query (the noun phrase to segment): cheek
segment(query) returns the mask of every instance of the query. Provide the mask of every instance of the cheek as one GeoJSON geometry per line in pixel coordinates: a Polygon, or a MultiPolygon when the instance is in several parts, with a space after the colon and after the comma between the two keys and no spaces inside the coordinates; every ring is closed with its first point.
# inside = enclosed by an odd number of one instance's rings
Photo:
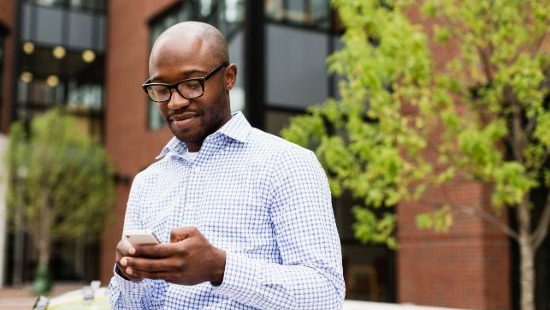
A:
{"type": "Polygon", "coordinates": [[[215,122],[221,118],[224,118],[227,113],[228,107],[228,103],[226,99],[221,95],[217,96],[217,97],[210,99],[208,104],[203,104],[202,108],[206,115],[209,120],[215,122]]]}
{"type": "Polygon", "coordinates": [[[166,116],[168,112],[168,108],[166,104],[155,103],[156,107],[160,114],[164,117],[166,116]]]}

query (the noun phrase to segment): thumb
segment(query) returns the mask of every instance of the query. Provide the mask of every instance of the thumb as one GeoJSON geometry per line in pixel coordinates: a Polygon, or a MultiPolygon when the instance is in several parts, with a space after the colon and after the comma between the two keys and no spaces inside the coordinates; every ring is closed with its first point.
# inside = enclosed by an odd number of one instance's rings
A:
{"type": "Polygon", "coordinates": [[[122,238],[117,245],[117,247],[116,258],[118,262],[123,256],[132,255],[135,253],[135,249],[130,242],[127,241],[126,238],[122,238]]]}
{"type": "Polygon", "coordinates": [[[170,235],[170,242],[173,243],[179,242],[196,235],[199,233],[196,227],[180,227],[179,228],[175,228],[171,230],[170,235]]]}

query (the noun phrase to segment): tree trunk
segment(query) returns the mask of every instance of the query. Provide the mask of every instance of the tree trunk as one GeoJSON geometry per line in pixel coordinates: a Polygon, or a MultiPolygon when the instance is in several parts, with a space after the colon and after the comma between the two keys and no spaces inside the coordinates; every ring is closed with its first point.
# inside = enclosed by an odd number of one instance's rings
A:
{"type": "Polygon", "coordinates": [[[51,229],[53,222],[50,206],[45,202],[40,208],[40,222],[36,224],[35,228],[31,228],[31,233],[33,233],[34,240],[36,249],[37,249],[39,257],[38,264],[38,268],[43,268],[48,269],[49,262],[50,258],[51,246],[51,229]]]}
{"type": "Polygon", "coordinates": [[[533,247],[529,244],[529,240],[521,236],[519,244],[520,250],[520,278],[521,283],[520,287],[521,301],[521,310],[534,310],[534,283],[535,279],[534,264],[534,254],[533,247]]]}
{"type": "Polygon", "coordinates": [[[40,215],[41,221],[36,224],[37,228],[34,232],[34,241],[39,257],[38,266],[33,283],[33,293],[38,296],[48,293],[51,290],[52,284],[49,271],[49,264],[51,249],[51,229],[52,221],[50,209],[48,205],[44,204],[40,210],[40,215]]]}
{"type": "Polygon", "coordinates": [[[534,299],[534,292],[535,274],[534,270],[535,248],[533,244],[531,236],[530,221],[531,219],[530,214],[528,197],[524,197],[523,201],[517,207],[517,213],[519,229],[519,238],[518,240],[520,252],[520,306],[521,310],[535,310],[534,299]]]}
{"type": "Polygon", "coordinates": [[[50,242],[49,237],[43,236],[41,240],[39,240],[39,244],[38,248],[39,254],[38,268],[44,268],[48,269],[49,262],[50,256],[50,242]]]}

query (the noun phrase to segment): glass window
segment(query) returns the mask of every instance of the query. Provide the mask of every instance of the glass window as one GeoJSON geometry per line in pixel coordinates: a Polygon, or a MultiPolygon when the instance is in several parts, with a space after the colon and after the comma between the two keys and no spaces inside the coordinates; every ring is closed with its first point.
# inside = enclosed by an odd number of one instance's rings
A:
{"type": "Polygon", "coordinates": [[[275,24],[268,24],[266,29],[267,37],[266,58],[267,62],[266,67],[267,102],[268,106],[289,108],[302,110],[310,105],[323,102],[328,98],[328,90],[329,80],[327,76],[326,59],[328,55],[328,42],[326,34],[306,29],[301,29],[275,24]]]}
{"type": "Polygon", "coordinates": [[[45,43],[58,44],[62,44],[63,28],[63,11],[58,9],[42,8],[36,8],[34,13],[36,13],[29,17],[33,20],[35,26],[34,30],[36,34],[36,40],[45,43]]]}
{"type": "Polygon", "coordinates": [[[97,49],[97,46],[95,46],[93,41],[94,37],[94,22],[96,22],[96,17],[91,14],[89,14],[82,12],[72,12],[68,14],[68,35],[67,42],[71,47],[80,48],[84,49],[94,47],[97,49]]]}
{"type": "Polygon", "coordinates": [[[104,12],[106,8],[106,0],[26,0],[27,2],[44,7],[59,7],[73,9],[78,10],[89,11],[104,12]]]}
{"type": "Polygon", "coordinates": [[[103,105],[103,94],[105,57],[103,53],[88,49],[75,49],[65,46],[46,46],[28,41],[20,43],[21,56],[19,60],[18,86],[16,96],[17,102],[16,111],[18,118],[26,118],[42,112],[55,105],[64,105],[74,114],[80,117],[89,124],[89,133],[100,138],[102,133],[103,105]]]}
{"type": "Polygon", "coordinates": [[[23,3],[21,10],[21,41],[30,41],[45,45],[63,45],[74,48],[81,49],[91,49],[100,51],[104,51],[105,45],[105,18],[102,13],[78,10],[76,11],[60,7],[48,7],[38,6],[28,3],[23,3]]]}
{"type": "Polygon", "coordinates": [[[83,10],[98,11],[105,11],[106,7],[106,1],[104,0],[69,0],[69,6],[73,8],[78,8],[83,10]]]}
{"type": "Polygon", "coordinates": [[[265,95],[267,108],[286,109],[301,111],[311,105],[323,102],[329,97],[338,97],[337,87],[338,77],[328,75],[326,59],[329,55],[339,48],[338,33],[342,32],[341,24],[337,15],[331,8],[329,0],[264,0],[264,12],[266,19],[265,31],[266,35],[265,62],[265,78],[266,84],[265,95]]]}
{"type": "Polygon", "coordinates": [[[329,1],[325,0],[297,0],[293,1],[283,0],[265,0],[264,5],[264,12],[266,17],[271,20],[281,22],[298,25],[326,29],[330,28],[331,24],[331,11],[329,1]]]}
{"type": "Polygon", "coordinates": [[[284,127],[288,125],[291,117],[299,115],[299,113],[295,112],[271,109],[265,112],[264,119],[264,130],[275,135],[279,135],[279,134],[284,127]]]}
{"type": "Polygon", "coordinates": [[[73,110],[93,110],[97,111],[101,109],[103,100],[102,101],[103,91],[102,86],[98,84],[88,83],[80,83],[75,79],[70,79],[67,86],[67,91],[68,95],[67,102],[68,107],[73,110]]]}
{"type": "MultiPolygon", "coordinates": [[[[245,0],[188,0],[190,1],[179,2],[170,8],[163,14],[151,21],[150,26],[150,46],[152,46],[160,34],[169,27],[179,22],[189,20],[194,20],[206,22],[215,26],[225,35],[228,45],[230,56],[230,61],[236,63],[239,67],[239,73],[236,84],[231,92],[231,105],[233,110],[243,110],[245,105],[244,100],[243,78],[244,72],[244,52],[243,48],[244,40],[244,30],[242,26],[245,15],[245,0]]],[[[165,123],[153,102],[149,101],[149,107],[147,125],[149,129],[154,130],[164,126],[165,123]]]]}
{"type": "Polygon", "coordinates": [[[66,0],[29,0],[29,2],[37,4],[41,6],[63,6],[66,4],[66,0]]]}
{"type": "Polygon", "coordinates": [[[244,52],[245,30],[242,28],[237,28],[228,39],[228,48],[231,62],[236,63],[238,67],[238,71],[237,80],[230,93],[231,110],[235,112],[236,111],[246,111],[245,100],[245,90],[243,77],[246,71],[246,63],[244,57],[244,52]]]}

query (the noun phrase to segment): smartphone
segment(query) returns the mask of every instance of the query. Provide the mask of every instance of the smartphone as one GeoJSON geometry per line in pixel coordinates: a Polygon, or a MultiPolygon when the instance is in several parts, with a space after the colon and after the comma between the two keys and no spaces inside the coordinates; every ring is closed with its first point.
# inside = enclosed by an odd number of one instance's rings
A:
{"type": "Polygon", "coordinates": [[[132,245],[153,244],[159,244],[161,243],[157,236],[153,233],[153,231],[149,229],[140,229],[136,230],[128,230],[124,231],[123,235],[132,245]]]}

